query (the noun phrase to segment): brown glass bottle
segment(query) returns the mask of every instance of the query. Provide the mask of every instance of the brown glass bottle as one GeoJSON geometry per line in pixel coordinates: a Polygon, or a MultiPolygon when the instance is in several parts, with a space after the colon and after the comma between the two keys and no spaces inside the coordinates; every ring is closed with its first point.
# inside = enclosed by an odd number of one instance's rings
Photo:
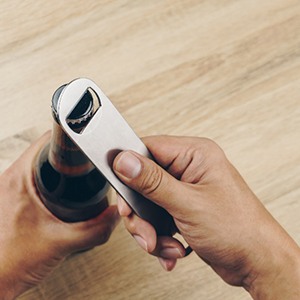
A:
{"type": "MultiPolygon", "coordinates": [[[[101,213],[108,205],[108,195],[109,185],[107,181],[88,159],[63,131],[58,122],[57,113],[58,98],[65,86],[61,86],[54,94],[52,100],[52,111],[54,119],[52,137],[50,143],[42,150],[37,159],[34,172],[35,183],[40,197],[46,207],[58,218],[66,222],[72,222],[83,221],[94,217],[101,213]]],[[[79,104],[71,114],[67,121],[70,127],[75,131],[80,132],[87,124],[93,113],[93,98],[89,91],[86,91],[79,104]]]]}

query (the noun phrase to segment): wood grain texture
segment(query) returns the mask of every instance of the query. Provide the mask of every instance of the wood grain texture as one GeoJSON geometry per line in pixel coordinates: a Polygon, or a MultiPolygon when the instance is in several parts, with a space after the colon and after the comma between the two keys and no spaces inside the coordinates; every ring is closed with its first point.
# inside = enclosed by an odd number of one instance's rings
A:
{"type": "MultiPolygon", "coordinates": [[[[109,1],[53,1],[14,0],[0,2],[0,96],[0,104],[2,127],[0,134],[0,171],[4,169],[23,152],[30,143],[51,126],[50,103],[51,95],[57,87],[77,77],[86,76],[97,82],[123,114],[139,135],[165,134],[203,136],[216,140],[258,196],[294,239],[300,242],[300,73],[300,2],[296,0],[215,0],[131,1],[127,0],[109,1]]],[[[143,253],[121,224],[106,245],[69,258],[42,284],[19,298],[23,300],[35,299],[52,300],[79,299],[228,299],[251,299],[242,289],[227,286],[194,254],[180,262],[173,273],[165,273],[155,259],[143,253]]]]}

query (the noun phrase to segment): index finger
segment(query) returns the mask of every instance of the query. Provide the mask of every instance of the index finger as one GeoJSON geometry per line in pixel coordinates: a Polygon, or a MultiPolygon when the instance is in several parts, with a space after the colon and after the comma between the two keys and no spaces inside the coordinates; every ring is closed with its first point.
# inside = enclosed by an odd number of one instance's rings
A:
{"type": "MultiPolygon", "coordinates": [[[[205,151],[205,145],[204,140],[206,139],[191,137],[171,136],[165,135],[158,136],[151,136],[142,138],[142,139],[146,146],[153,156],[156,162],[175,178],[180,179],[182,175],[191,162],[194,158],[195,149],[203,148],[203,154],[205,151]]],[[[202,162],[200,157],[199,164],[202,162]]]]}

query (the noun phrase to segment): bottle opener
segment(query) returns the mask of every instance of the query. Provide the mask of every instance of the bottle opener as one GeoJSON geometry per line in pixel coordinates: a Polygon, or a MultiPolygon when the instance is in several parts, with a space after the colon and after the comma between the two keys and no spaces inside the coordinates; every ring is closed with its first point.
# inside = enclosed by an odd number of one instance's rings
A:
{"type": "Polygon", "coordinates": [[[157,235],[172,235],[175,227],[173,219],[169,213],[161,207],[145,198],[140,194],[131,189],[121,182],[112,170],[112,164],[114,159],[118,153],[124,150],[132,150],[151,159],[153,158],[147,148],[110,101],[102,91],[93,81],[83,78],[79,78],[67,84],[61,93],[58,100],[58,119],[63,129],[67,134],[89,159],[108,181],[111,185],[123,198],[138,216],[152,224],[156,230],[157,235]],[[88,91],[91,93],[97,108],[93,116],[82,132],[78,133],[72,130],[67,123],[68,117],[79,103],[83,96],[88,91]]]}

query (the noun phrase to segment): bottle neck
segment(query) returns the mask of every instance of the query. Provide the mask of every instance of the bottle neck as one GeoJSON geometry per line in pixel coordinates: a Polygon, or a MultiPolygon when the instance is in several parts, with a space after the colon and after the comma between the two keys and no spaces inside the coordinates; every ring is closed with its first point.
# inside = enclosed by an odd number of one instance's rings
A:
{"type": "Polygon", "coordinates": [[[60,125],[55,121],[53,123],[53,128],[52,137],[50,143],[49,155],[48,156],[49,162],[56,171],[63,174],[71,176],[76,176],[88,173],[89,172],[94,169],[94,166],[82,151],[74,143],[67,135],[62,129],[60,125]]]}

